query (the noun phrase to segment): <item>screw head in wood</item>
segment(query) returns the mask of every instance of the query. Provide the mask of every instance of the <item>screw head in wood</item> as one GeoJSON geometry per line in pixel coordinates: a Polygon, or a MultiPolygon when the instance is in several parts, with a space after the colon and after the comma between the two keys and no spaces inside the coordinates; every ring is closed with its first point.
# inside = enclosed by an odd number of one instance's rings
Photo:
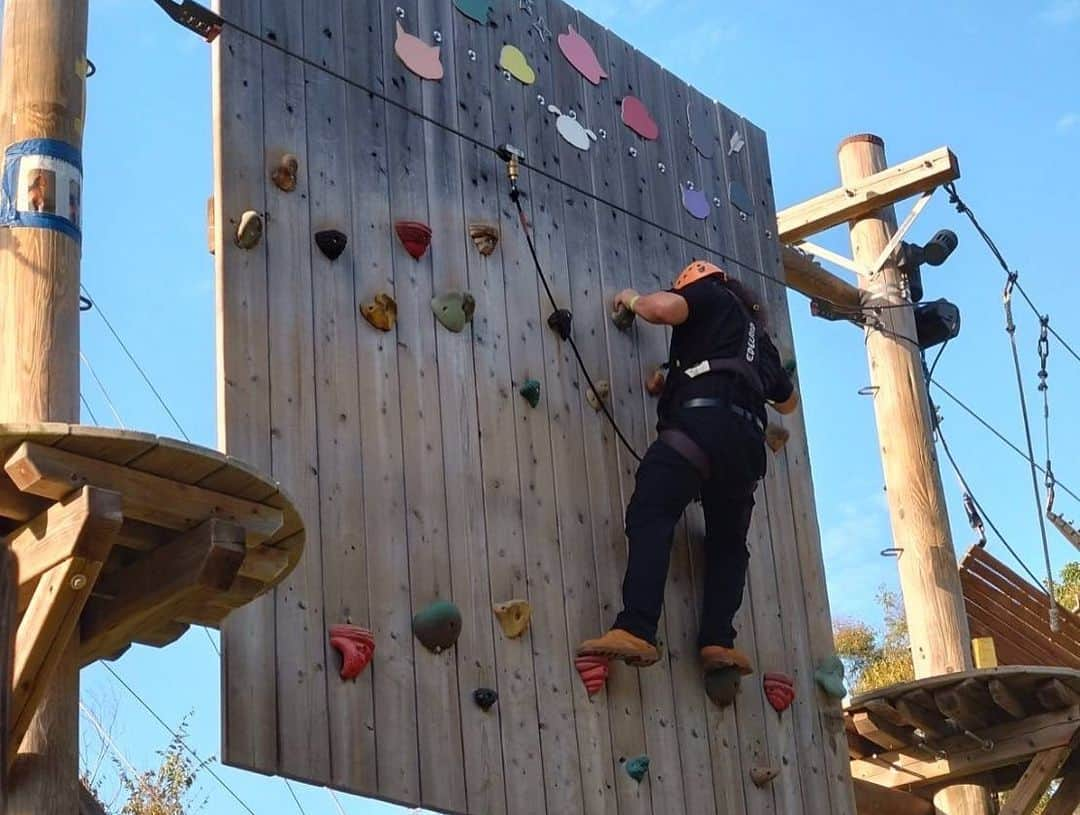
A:
{"type": "Polygon", "coordinates": [[[434,42],[439,43],[443,43],[443,36],[441,31],[435,30],[433,33],[433,38],[434,42]]]}
{"type": "Polygon", "coordinates": [[[86,576],[81,574],[77,574],[72,577],[70,581],[70,586],[73,591],[81,591],[86,587],[88,582],[86,576]]]}
{"type": "Polygon", "coordinates": [[[394,9],[396,14],[399,19],[405,19],[405,10],[402,6],[398,6],[394,9]]]}

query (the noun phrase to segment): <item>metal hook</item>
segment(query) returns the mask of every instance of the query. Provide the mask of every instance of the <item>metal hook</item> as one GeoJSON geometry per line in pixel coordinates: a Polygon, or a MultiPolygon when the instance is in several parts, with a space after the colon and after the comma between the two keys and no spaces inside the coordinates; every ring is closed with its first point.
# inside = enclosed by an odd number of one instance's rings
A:
{"type": "Polygon", "coordinates": [[[891,557],[899,559],[899,557],[903,554],[904,550],[903,548],[893,547],[882,549],[880,555],[883,557],[891,557]]]}

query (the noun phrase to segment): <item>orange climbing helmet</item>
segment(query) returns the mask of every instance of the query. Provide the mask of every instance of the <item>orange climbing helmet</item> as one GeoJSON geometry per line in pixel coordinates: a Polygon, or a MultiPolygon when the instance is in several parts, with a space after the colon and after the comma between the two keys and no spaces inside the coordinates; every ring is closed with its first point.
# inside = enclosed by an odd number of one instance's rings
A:
{"type": "Polygon", "coordinates": [[[720,275],[724,280],[728,279],[726,273],[721,267],[706,261],[695,260],[685,267],[675,281],[674,288],[677,292],[704,278],[715,275],[720,275]]]}

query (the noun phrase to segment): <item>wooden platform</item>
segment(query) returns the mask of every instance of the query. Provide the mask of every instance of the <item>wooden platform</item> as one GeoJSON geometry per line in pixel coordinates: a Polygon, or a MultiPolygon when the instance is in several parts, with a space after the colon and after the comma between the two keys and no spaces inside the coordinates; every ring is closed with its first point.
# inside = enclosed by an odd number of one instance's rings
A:
{"type": "Polygon", "coordinates": [[[161,647],[180,637],[191,623],[216,626],[232,611],[272,588],[295,567],[303,547],[305,529],[293,504],[278,484],[234,459],[208,449],[141,433],[59,424],[0,426],[0,531],[18,566],[18,627],[12,700],[12,740],[17,745],[56,662],[78,626],[82,664],[119,655],[134,642],[161,647]]]}
{"type": "MultiPolygon", "coordinates": [[[[952,674],[886,688],[851,699],[844,714],[853,778],[891,789],[928,794],[941,787],[972,778],[999,790],[1013,789],[1018,799],[1041,785],[1043,790],[1056,777],[1069,778],[1080,773],[1080,765],[1072,753],[1080,737],[1080,670],[1043,667],[1006,667],[952,674]]],[[[1074,781],[1062,787],[1069,796],[1077,794],[1074,781]]],[[[1062,802],[1062,812],[1072,815],[1062,802]]]]}

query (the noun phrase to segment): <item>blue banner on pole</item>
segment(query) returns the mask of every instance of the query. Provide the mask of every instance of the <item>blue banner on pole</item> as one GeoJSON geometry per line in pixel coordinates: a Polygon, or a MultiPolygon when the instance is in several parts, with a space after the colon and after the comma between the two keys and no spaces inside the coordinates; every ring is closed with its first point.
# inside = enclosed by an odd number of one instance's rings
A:
{"type": "Polygon", "coordinates": [[[77,242],[81,242],[82,157],[79,151],[72,145],[52,139],[32,139],[13,144],[5,150],[2,183],[0,187],[0,226],[50,229],[64,233],[77,242]]]}

